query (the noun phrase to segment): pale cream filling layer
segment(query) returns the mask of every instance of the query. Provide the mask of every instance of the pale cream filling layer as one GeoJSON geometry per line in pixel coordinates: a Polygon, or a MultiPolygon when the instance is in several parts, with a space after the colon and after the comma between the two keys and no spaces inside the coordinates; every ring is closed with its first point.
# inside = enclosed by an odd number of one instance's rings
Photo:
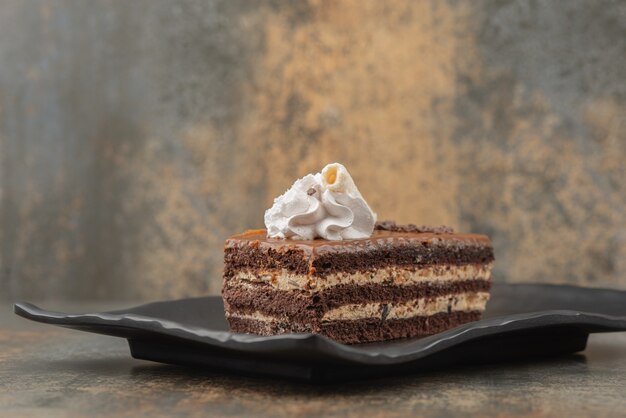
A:
{"type": "MultiPolygon", "coordinates": [[[[372,318],[381,318],[386,309],[386,319],[406,319],[423,316],[429,316],[445,312],[458,312],[483,311],[489,298],[489,292],[471,292],[430,298],[421,298],[405,302],[395,303],[387,303],[349,304],[328,311],[322,318],[323,322],[342,320],[354,320],[372,318]]],[[[270,316],[257,312],[247,314],[231,313],[227,316],[235,318],[256,320],[265,322],[289,319],[270,316]]]]}
{"type": "Polygon", "coordinates": [[[379,303],[357,304],[349,304],[330,310],[322,317],[322,321],[348,320],[352,320],[375,317],[381,317],[384,310],[387,310],[386,319],[405,319],[420,316],[430,316],[438,313],[462,311],[462,312],[475,311],[483,311],[489,298],[489,293],[485,292],[472,292],[452,295],[441,296],[432,298],[422,298],[404,302],[383,304],[379,303]]]}
{"type": "Polygon", "coordinates": [[[459,266],[453,265],[439,265],[412,270],[396,267],[389,267],[370,272],[342,273],[334,273],[321,278],[300,274],[293,274],[284,269],[280,272],[258,272],[254,273],[241,271],[229,280],[234,281],[262,282],[270,284],[277,290],[307,290],[314,293],[340,284],[355,284],[360,285],[374,283],[382,283],[391,280],[394,285],[406,286],[425,282],[434,283],[463,281],[473,279],[486,280],[490,278],[492,263],[480,265],[473,264],[459,266]]]}

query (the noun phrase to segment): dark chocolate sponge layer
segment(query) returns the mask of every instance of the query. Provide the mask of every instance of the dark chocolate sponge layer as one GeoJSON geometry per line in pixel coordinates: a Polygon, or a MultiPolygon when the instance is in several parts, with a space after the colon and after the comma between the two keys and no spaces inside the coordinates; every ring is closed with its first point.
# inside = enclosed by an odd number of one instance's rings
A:
{"type": "Polygon", "coordinates": [[[330,310],[347,304],[372,303],[398,303],[418,299],[472,292],[488,292],[491,286],[490,280],[467,280],[442,284],[424,283],[405,286],[399,286],[388,283],[376,283],[361,285],[338,285],[311,295],[305,292],[294,290],[287,291],[274,289],[269,283],[248,283],[247,288],[227,283],[223,289],[223,296],[228,305],[229,311],[241,314],[251,314],[257,312],[270,316],[290,318],[296,321],[320,321],[323,315],[330,310]]]}
{"type": "Polygon", "coordinates": [[[272,335],[290,333],[314,332],[325,336],[341,343],[350,344],[379,341],[412,337],[423,337],[441,332],[469,322],[480,320],[481,313],[476,311],[464,312],[440,313],[425,317],[415,317],[407,319],[396,319],[382,320],[378,318],[372,318],[356,320],[334,321],[316,326],[301,323],[280,321],[272,322],[259,321],[250,319],[232,318],[228,319],[231,329],[236,332],[249,333],[260,335],[272,335]]]}

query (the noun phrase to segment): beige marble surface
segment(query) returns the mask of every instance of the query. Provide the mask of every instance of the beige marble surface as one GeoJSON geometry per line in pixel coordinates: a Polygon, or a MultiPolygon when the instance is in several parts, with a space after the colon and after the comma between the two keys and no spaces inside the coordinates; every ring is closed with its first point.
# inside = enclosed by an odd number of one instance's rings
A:
{"type": "Polygon", "coordinates": [[[622,1],[412,1],[325,1],[155,0],[86,2],[71,0],[49,2],[3,0],[0,15],[0,298],[160,299],[219,292],[224,237],[263,225],[263,210],[298,177],[338,160],[348,167],[365,197],[380,217],[421,224],[449,224],[460,230],[486,233],[493,238],[496,250],[495,280],[557,282],[626,288],[626,60],[626,4],[622,1]]]}

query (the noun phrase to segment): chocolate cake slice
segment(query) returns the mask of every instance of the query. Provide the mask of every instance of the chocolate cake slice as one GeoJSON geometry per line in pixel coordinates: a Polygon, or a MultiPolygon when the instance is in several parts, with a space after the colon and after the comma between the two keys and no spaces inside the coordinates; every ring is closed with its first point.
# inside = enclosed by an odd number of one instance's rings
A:
{"type": "Polygon", "coordinates": [[[321,239],[307,240],[268,238],[265,230],[255,230],[231,237],[225,242],[225,266],[223,278],[223,295],[227,319],[233,331],[263,335],[287,333],[317,333],[343,343],[362,343],[409,337],[419,337],[437,333],[467,322],[478,320],[489,298],[490,273],[494,257],[493,247],[488,237],[483,235],[455,233],[447,227],[430,228],[411,225],[399,226],[391,222],[379,222],[369,238],[332,241],[321,239]]]}

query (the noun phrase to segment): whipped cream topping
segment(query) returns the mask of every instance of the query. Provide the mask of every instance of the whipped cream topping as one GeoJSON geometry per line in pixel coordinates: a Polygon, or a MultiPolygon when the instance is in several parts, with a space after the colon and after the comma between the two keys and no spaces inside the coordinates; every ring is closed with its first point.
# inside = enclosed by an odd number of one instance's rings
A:
{"type": "Polygon", "coordinates": [[[272,207],[265,212],[264,220],[269,237],[311,240],[321,238],[329,240],[358,239],[371,237],[376,220],[376,215],[370,208],[363,198],[347,170],[342,164],[332,163],[325,166],[321,173],[309,174],[298,180],[282,195],[275,199],[272,207]]]}

